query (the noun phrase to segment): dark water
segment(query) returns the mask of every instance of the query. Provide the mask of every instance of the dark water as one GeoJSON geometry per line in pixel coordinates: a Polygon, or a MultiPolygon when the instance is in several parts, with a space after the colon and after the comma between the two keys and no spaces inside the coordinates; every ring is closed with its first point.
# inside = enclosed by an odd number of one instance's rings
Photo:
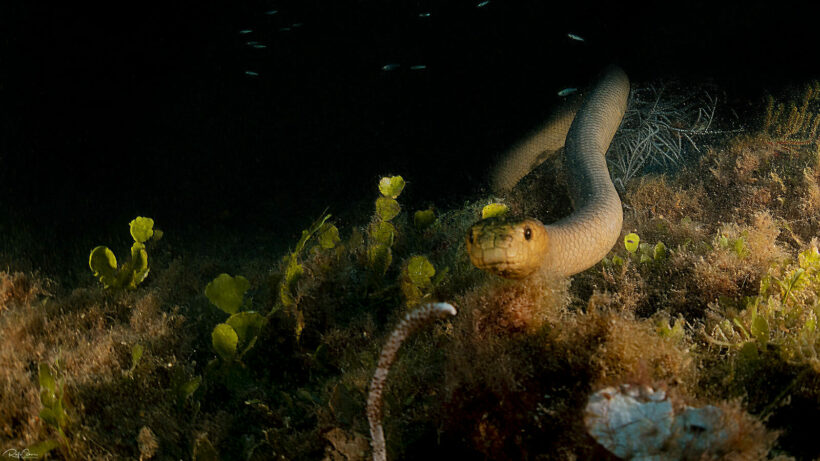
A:
{"type": "Polygon", "coordinates": [[[760,114],[762,94],[819,78],[813,11],[749,2],[729,6],[697,1],[671,6],[570,4],[552,5],[542,1],[428,1],[267,1],[207,3],[160,2],[132,4],[129,10],[88,8],[67,3],[52,6],[30,2],[3,2],[0,74],[0,223],[30,230],[48,241],[41,248],[58,253],[68,251],[61,242],[122,228],[137,214],[155,218],[159,227],[213,229],[274,235],[286,246],[326,207],[350,224],[363,223],[360,201],[374,199],[380,174],[401,174],[410,182],[404,200],[410,209],[433,203],[445,208],[481,190],[491,160],[560,102],[559,89],[585,86],[604,66],[619,63],[636,83],[675,78],[687,85],[709,80],[724,90],[740,114],[760,114]],[[583,42],[568,38],[568,32],[584,38],[583,42]]]}

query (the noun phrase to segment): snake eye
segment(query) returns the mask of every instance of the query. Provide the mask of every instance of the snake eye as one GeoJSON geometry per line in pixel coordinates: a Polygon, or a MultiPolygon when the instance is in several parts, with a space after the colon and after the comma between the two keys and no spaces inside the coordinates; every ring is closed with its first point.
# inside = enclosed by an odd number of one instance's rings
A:
{"type": "Polygon", "coordinates": [[[532,231],[530,227],[525,227],[524,232],[524,236],[526,240],[530,240],[532,237],[532,231]]]}

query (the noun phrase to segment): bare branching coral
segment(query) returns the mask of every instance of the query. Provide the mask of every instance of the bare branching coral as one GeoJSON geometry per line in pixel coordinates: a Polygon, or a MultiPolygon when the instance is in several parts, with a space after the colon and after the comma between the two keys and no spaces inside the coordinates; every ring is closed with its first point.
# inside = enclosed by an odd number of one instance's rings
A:
{"type": "Polygon", "coordinates": [[[717,107],[717,98],[705,91],[696,97],[669,93],[664,86],[632,90],[630,106],[625,115],[621,126],[613,141],[607,160],[613,172],[613,182],[624,191],[629,181],[648,167],[653,165],[665,170],[679,167],[693,151],[700,152],[696,138],[726,132],[712,129],[717,107]]]}
{"type": "Polygon", "coordinates": [[[382,410],[382,396],[385,383],[390,367],[394,361],[397,353],[403,342],[416,331],[428,323],[437,319],[457,314],[455,308],[447,303],[430,303],[422,306],[406,315],[405,317],[394,330],[383,349],[371,383],[367,403],[367,414],[372,440],[374,461],[386,461],[386,447],[383,429],[381,422],[382,410]]]}

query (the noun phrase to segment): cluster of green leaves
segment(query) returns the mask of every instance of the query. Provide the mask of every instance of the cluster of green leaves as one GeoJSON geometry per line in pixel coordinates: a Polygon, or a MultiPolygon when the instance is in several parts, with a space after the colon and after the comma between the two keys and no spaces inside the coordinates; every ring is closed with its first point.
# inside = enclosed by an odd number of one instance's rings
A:
{"type": "Polygon", "coordinates": [[[820,315],[820,254],[815,246],[798,254],[797,261],[791,261],[772,268],[761,281],[758,295],[744,298],[745,308],[731,321],[726,319],[716,325],[710,336],[712,342],[738,350],[743,358],[756,358],[765,347],[774,347],[787,362],[800,365],[808,365],[820,373],[820,333],[817,328],[817,320],[820,315]]]}
{"type": "Polygon", "coordinates": [[[241,276],[233,277],[223,272],[206,286],[205,295],[217,308],[230,315],[226,321],[215,326],[212,332],[212,346],[221,359],[223,364],[232,364],[241,361],[242,356],[254,346],[262,329],[267,321],[266,317],[250,309],[250,303],[245,303],[245,293],[250,287],[249,281],[241,276]]]}
{"type": "MultiPolygon", "coordinates": [[[[279,285],[279,298],[282,305],[289,310],[296,320],[296,336],[299,337],[304,327],[304,318],[302,313],[298,308],[298,297],[296,291],[297,282],[304,276],[304,267],[299,261],[299,257],[309,241],[313,236],[317,237],[318,247],[324,249],[333,249],[340,241],[338,228],[334,225],[327,222],[331,215],[326,214],[317,220],[307,229],[303,230],[300,238],[292,252],[285,256],[286,265],[284,274],[279,285]]],[[[268,315],[272,314],[280,306],[276,306],[268,315]]]]}
{"type": "Polygon", "coordinates": [[[737,238],[732,239],[720,233],[716,238],[715,247],[725,249],[729,249],[735,253],[741,259],[745,257],[749,254],[749,250],[746,244],[746,238],[745,233],[737,238]]]}
{"type": "Polygon", "coordinates": [[[40,456],[56,448],[62,444],[70,454],[66,432],[70,422],[64,399],[64,382],[61,376],[61,367],[59,358],[54,361],[54,373],[48,363],[39,363],[38,370],[38,379],[40,390],[40,400],[43,407],[39,415],[45,423],[56,431],[59,437],[59,442],[55,440],[47,440],[29,448],[28,453],[40,456]]]}
{"type": "Polygon", "coordinates": [[[408,308],[413,308],[429,298],[433,289],[443,278],[447,272],[447,268],[441,271],[437,274],[434,265],[424,256],[416,255],[409,258],[402,271],[400,281],[400,285],[403,293],[406,299],[408,308]]]}
{"type": "Polygon", "coordinates": [[[385,274],[392,261],[392,247],[396,234],[396,227],[390,222],[401,212],[401,207],[396,200],[405,187],[405,180],[400,176],[382,177],[379,183],[380,196],[375,203],[375,218],[368,228],[368,259],[371,266],[377,274],[385,274]]]}
{"type": "Polygon", "coordinates": [[[150,239],[159,240],[162,236],[162,231],[153,229],[154,222],[152,218],[138,217],[130,222],[130,232],[134,242],[131,248],[130,258],[122,265],[118,267],[115,255],[108,247],[98,246],[91,251],[89,258],[89,265],[95,277],[99,279],[105,288],[123,288],[132,290],[142,283],[149,273],[148,260],[145,243],[150,239]]]}
{"type": "MultiPolygon", "coordinates": [[[[630,233],[624,237],[624,247],[627,252],[626,258],[641,264],[645,264],[662,261],[667,257],[667,247],[660,241],[653,245],[646,243],[640,243],[640,237],[635,233],[630,233]]],[[[624,259],[615,253],[611,259],[607,257],[602,260],[602,264],[606,267],[613,266],[620,266],[624,264],[624,259]]]]}

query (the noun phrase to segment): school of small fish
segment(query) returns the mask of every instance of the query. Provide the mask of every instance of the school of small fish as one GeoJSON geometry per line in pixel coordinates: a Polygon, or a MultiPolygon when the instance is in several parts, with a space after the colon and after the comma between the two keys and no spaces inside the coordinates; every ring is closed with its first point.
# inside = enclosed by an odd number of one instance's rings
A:
{"type": "MultiPolygon", "coordinates": [[[[394,71],[402,67],[400,63],[392,62],[381,65],[381,71],[386,72],[394,71]]],[[[279,27],[278,32],[289,32],[304,25],[304,22],[295,22],[287,26],[279,27]]],[[[254,49],[266,49],[267,45],[254,40],[247,40],[245,45],[254,49]]],[[[578,88],[572,87],[568,87],[557,91],[558,97],[565,97],[576,92],[578,88]]],[[[420,71],[428,69],[426,64],[415,64],[408,67],[410,71],[420,71]]],[[[585,42],[585,38],[573,33],[567,33],[566,36],[570,39],[577,42],[585,42]]],[[[485,8],[490,4],[490,0],[484,0],[475,4],[475,8],[485,8]]],[[[422,11],[417,14],[419,18],[430,18],[433,14],[428,11],[422,11]]],[[[241,35],[249,35],[254,33],[254,29],[243,29],[238,32],[241,35]]],[[[255,77],[260,76],[257,71],[247,70],[243,73],[248,76],[255,77]]],[[[275,9],[271,9],[264,12],[265,15],[270,16],[279,14],[279,10],[275,9]]]]}

